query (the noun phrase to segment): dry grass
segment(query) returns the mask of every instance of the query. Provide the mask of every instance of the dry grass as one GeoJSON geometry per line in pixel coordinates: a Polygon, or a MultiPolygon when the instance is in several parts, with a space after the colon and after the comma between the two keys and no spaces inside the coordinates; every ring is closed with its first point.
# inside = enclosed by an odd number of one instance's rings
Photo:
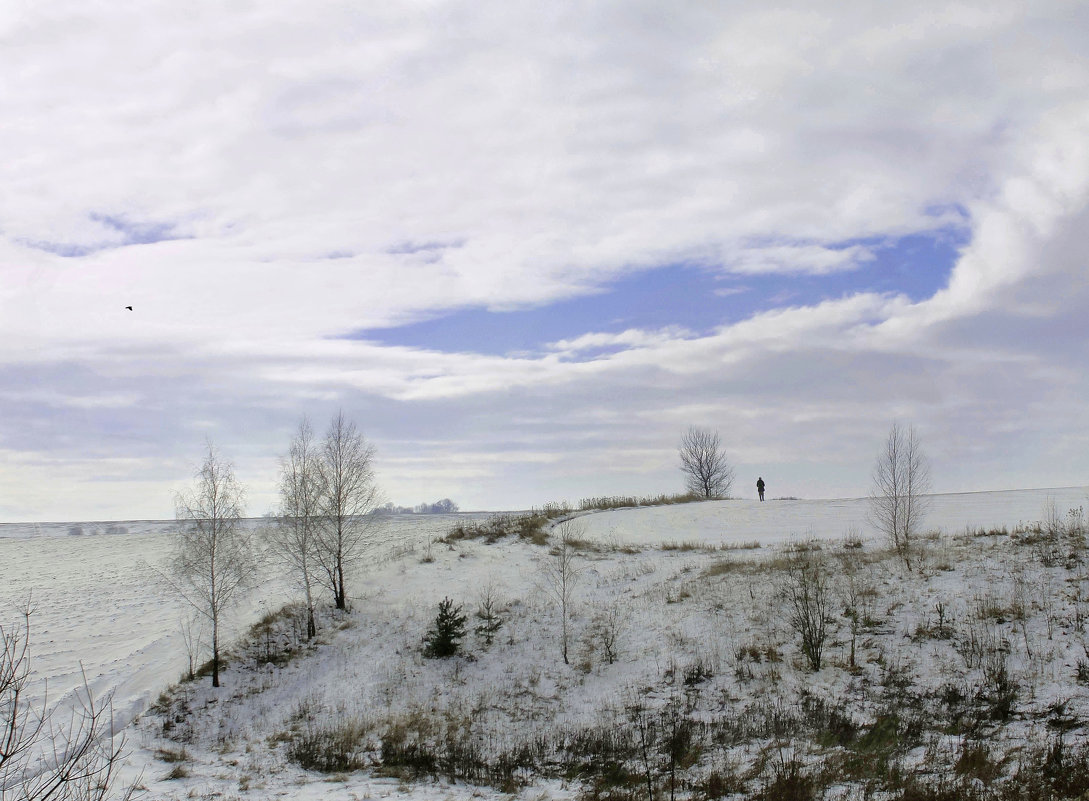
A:
{"type": "Polygon", "coordinates": [[[660,494],[656,496],[609,496],[586,498],[579,500],[579,511],[617,509],[639,507],[669,505],[685,503],[701,502],[707,499],[692,493],[682,494],[660,494]]]}
{"type": "Polygon", "coordinates": [[[535,511],[527,514],[499,514],[493,515],[484,520],[467,520],[459,523],[450,529],[445,536],[434,540],[441,543],[450,544],[460,540],[484,539],[486,543],[491,544],[512,535],[536,545],[547,545],[548,537],[545,527],[550,519],[549,515],[535,511]]]}

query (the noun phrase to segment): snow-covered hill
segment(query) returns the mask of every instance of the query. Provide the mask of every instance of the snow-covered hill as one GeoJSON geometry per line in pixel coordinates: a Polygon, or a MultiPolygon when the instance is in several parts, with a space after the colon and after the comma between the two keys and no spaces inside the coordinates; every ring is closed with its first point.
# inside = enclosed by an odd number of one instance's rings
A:
{"type": "MultiPolygon", "coordinates": [[[[682,709],[698,745],[682,774],[684,795],[704,796],[727,779],[741,783],[745,798],[776,778],[775,760],[802,768],[846,799],[865,782],[826,780],[887,725],[894,728],[879,757],[902,772],[951,769],[970,744],[984,741],[994,765],[1030,750],[1063,726],[1071,745],[1082,742],[1089,717],[1089,690],[1079,677],[1089,677],[1089,566],[1082,545],[1065,543],[1053,554],[1038,542],[1030,521],[1089,506],[1089,487],[934,496],[915,571],[907,572],[868,523],[866,500],[726,501],[585,513],[576,517],[579,579],[572,600],[570,665],[560,659],[558,616],[543,569],[555,559],[552,549],[515,538],[438,541],[451,519],[405,518],[386,531],[379,557],[357,578],[351,615],[322,614],[320,644],[304,650],[291,626],[234,654],[219,691],[198,681],[143,718],[129,735],[133,762],[155,798],[352,798],[398,794],[422,798],[503,795],[476,785],[507,786],[531,797],[573,797],[602,779],[590,759],[581,782],[564,781],[591,742],[624,746],[639,725],[649,725],[658,745],[667,716],[682,709]],[[829,579],[830,629],[821,671],[809,671],[783,596],[792,558],[818,561],[829,579]],[[492,647],[470,633],[464,656],[449,660],[423,659],[420,646],[441,598],[449,596],[471,615],[488,585],[502,603],[505,623],[492,647]],[[335,779],[301,768],[294,750],[308,738],[336,735],[351,726],[359,770],[340,770],[335,779]],[[407,737],[424,751],[447,742],[474,742],[463,777],[452,785],[439,768],[406,767],[389,738],[407,737]],[[856,631],[843,611],[850,592],[862,613],[856,631]],[[514,753],[525,763],[502,781],[495,777],[514,753]],[[182,770],[161,761],[165,753],[182,759],[182,770]],[[602,645],[613,631],[612,661],[602,645]],[[844,547],[856,534],[864,546],[844,547]]],[[[0,539],[3,602],[9,606],[34,592],[34,664],[39,680],[49,679],[51,697],[75,685],[81,660],[96,691],[114,691],[122,722],[141,711],[183,668],[176,602],[161,593],[147,565],[163,560],[170,532],[131,530],[108,536],[37,536],[0,539]]],[[[235,629],[292,598],[286,583],[269,582],[238,616],[235,629]]]]}

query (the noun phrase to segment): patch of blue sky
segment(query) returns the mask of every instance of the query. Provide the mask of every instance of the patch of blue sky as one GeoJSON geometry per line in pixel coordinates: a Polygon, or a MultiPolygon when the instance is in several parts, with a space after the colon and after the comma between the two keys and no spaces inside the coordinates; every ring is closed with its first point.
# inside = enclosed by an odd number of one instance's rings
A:
{"type": "Polygon", "coordinates": [[[91,219],[117,232],[122,238],[122,245],[148,244],[180,238],[175,232],[176,223],[168,222],[134,222],[117,216],[101,214],[91,214],[91,219]]]}
{"type": "Polygon", "coordinates": [[[76,258],[86,256],[100,251],[134,245],[142,245],[187,238],[189,237],[176,233],[176,222],[135,222],[119,216],[91,213],[88,218],[114,233],[110,236],[93,242],[80,244],[68,242],[28,241],[23,243],[35,248],[67,258],[76,258]]]}
{"type": "MultiPolygon", "coordinates": [[[[494,311],[479,307],[457,309],[434,317],[395,327],[357,331],[345,338],[450,352],[471,352],[496,355],[546,352],[548,344],[590,333],[619,333],[629,329],[658,330],[669,327],[687,330],[697,336],[770,310],[794,306],[807,306],[864,292],[903,295],[916,302],[928,298],[944,286],[967,236],[961,229],[948,228],[894,239],[858,239],[836,245],[843,248],[859,245],[869,248],[874,257],[846,270],[822,275],[776,273],[759,275],[730,274],[704,265],[672,264],[633,273],[600,287],[598,291],[545,305],[514,310],[494,311]]],[[[587,351],[580,358],[597,358],[623,349],[615,346],[587,351]]]]}

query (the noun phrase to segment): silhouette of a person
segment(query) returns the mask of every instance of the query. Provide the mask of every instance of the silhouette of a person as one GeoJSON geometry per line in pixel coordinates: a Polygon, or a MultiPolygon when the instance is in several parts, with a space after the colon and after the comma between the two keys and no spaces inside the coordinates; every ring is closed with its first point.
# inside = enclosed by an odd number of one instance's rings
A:
{"type": "Polygon", "coordinates": [[[758,477],[758,480],[756,484],[759,496],[759,500],[763,503],[764,499],[765,483],[762,477],[758,477]]]}

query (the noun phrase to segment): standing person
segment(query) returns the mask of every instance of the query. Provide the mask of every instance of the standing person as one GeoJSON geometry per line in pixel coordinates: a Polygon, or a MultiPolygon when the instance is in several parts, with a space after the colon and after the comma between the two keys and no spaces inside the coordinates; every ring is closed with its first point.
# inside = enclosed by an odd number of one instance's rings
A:
{"type": "Polygon", "coordinates": [[[765,484],[763,478],[758,476],[758,480],[756,484],[759,496],[759,500],[763,503],[764,499],[765,484]]]}

